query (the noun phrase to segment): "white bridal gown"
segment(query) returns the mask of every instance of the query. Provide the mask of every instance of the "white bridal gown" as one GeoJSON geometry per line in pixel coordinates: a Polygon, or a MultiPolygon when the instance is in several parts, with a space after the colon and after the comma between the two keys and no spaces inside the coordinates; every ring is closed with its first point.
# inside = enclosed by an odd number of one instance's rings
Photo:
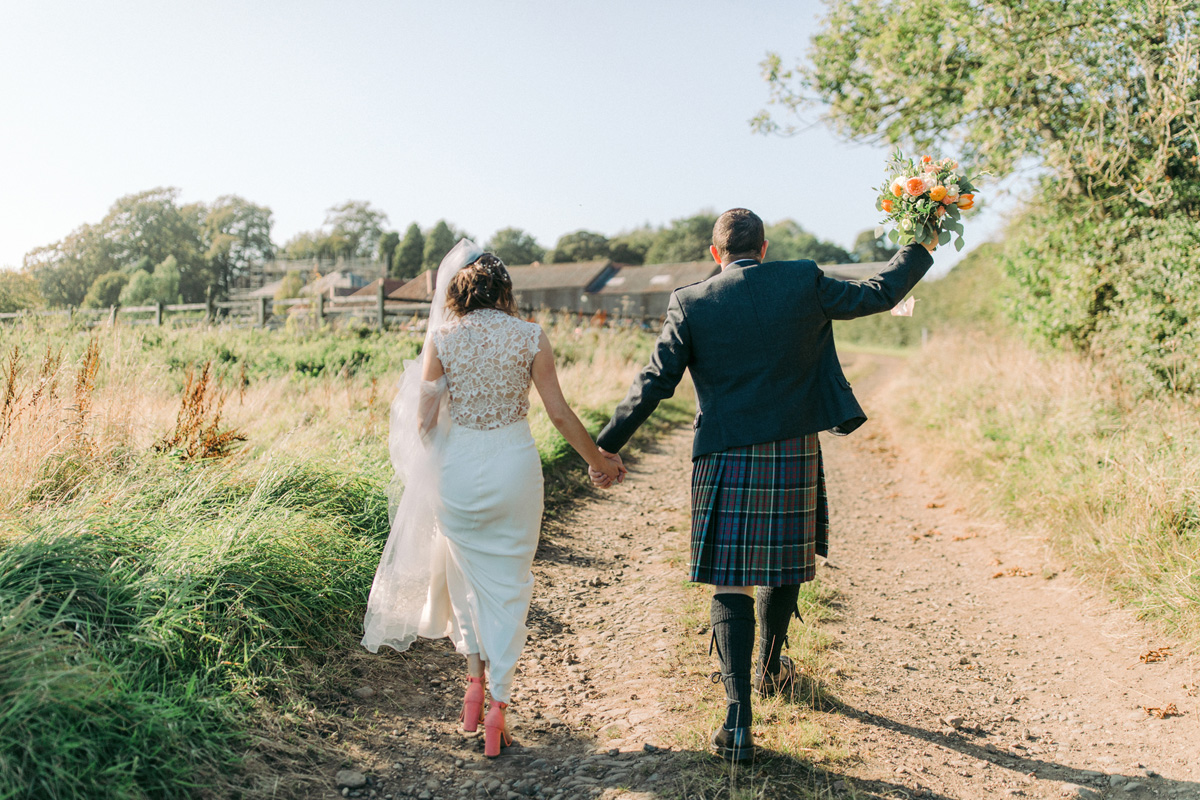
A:
{"type": "Polygon", "coordinates": [[[427,638],[450,637],[459,653],[478,653],[487,664],[492,698],[508,703],[516,664],[527,638],[526,620],[533,588],[531,567],[537,545],[543,509],[543,480],[539,456],[526,419],[532,362],[538,350],[541,327],[495,310],[477,310],[455,319],[430,333],[446,373],[450,422],[433,467],[439,479],[432,511],[433,534],[428,547],[403,545],[397,534],[406,507],[402,502],[371,591],[363,643],[373,653],[383,644],[404,651],[414,638],[404,617],[419,614],[414,633],[427,638]]]}

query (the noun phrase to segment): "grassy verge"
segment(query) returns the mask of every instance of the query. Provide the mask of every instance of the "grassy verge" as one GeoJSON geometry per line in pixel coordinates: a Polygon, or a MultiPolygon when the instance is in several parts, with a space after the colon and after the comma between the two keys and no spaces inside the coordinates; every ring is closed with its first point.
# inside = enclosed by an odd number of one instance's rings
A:
{"type": "Polygon", "coordinates": [[[1031,347],[1003,322],[1004,286],[996,248],[986,245],[964,260],[947,278],[917,286],[917,314],[910,320],[882,316],[844,324],[836,335],[858,345],[908,348],[911,355],[884,411],[908,448],[924,462],[960,479],[984,507],[1018,527],[1042,532],[1057,557],[1083,578],[1185,642],[1200,645],[1200,399],[1149,397],[1126,386],[1102,358],[1031,347]],[[914,320],[929,330],[926,347],[912,348],[914,320]]]}
{"type": "MultiPolygon", "coordinates": [[[[357,640],[362,610],[387,532],[386,385],[417,350],[416,335],[342,331],[197,331],[122,328],[99,332],[36,328],[5,329],[0,454],[6,464],[0,494],[0,798],[136,798],[271,795],[271,789],[240,768],[246,753],[272,749],[253,734],[285,716],[357,640]],[[184,419],[180,396],[190,366],[209,361],[221,383],[193,407],[197,431],[239,431],[248,440],[228,458],[190,461],[160,444],[184,419]]],[[[547,321],[566,396],[594,427],[623,394],[653,340],[638,332],[580,329],[547,321]]],[[[530,418],[547,473],[548,494],[560,500],[586,480],[581,461],[552,433],[536,399],[530,418]]],[[[665,406],[659,426],[684,414],[685,404],[665,406]]]]}

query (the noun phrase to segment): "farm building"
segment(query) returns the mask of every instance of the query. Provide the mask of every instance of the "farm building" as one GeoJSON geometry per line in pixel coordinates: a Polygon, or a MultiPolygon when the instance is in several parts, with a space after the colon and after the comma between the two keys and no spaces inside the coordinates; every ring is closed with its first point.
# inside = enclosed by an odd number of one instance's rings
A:
{"type": "Polygon", "coordinates": [[[588,298],[589,303],[579,311],[603,311],[611,317],[646,319],[656,319],[665,315],[671,293],[678,288],[702,281],[718,273],[721,268],[713,261],[635,266],[622,266],[595,294],[588,298]]]}
{"type": "Polygon", "coordinates": [[[399,300],[411,302],[418,302],[431,303],[434,293],[436,274],[436,270],[428,269],[417,276],[405,282],[399,287],[388,293],[388,300],[399,300]]]}
{"type": "Polygon", "coordinates": [[[585,262],[525,265],[508,267],[514,288],[514,294],[517,305],[522,311],[546,310],[591,313],[598,309],[589,306],[590,295],[600,290],[609,279],[618,272],[618,267],[610,260],[585,262]]]}

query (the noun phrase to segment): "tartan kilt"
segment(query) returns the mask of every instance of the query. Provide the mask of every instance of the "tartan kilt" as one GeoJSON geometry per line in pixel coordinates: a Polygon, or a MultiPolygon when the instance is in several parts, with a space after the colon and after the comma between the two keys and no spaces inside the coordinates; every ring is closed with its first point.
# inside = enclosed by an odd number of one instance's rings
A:
{"type": "Polygon", "coordinates": [[[728,586],[781,586],[802,584],[815,578],[815,555],[827,556],[829,519],[819,435],[815,433],[791,439],[769,442],[703,455],[694,460],[692,483],[692,524],[690,578],[694,582],[728,586]]]}

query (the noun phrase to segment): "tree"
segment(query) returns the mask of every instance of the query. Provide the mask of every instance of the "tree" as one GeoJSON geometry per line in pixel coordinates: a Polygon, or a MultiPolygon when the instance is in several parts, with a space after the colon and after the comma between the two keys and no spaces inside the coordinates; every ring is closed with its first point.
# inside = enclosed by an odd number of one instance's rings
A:
{"type": "Polygon", "coordinates": [[[608,258],[609,254],[609,243],[607,238],[599,233],[583,230],[579,230],[560,237],[554,248],[552,255],[553,262],[557,263],[589,261],[608,258]]]}
{"type": "Polygon", "coordinates": [[[112,271],[97,277],[89,289],[81,304],[82,308],[102,309],[118,304],[123,290],[130,281],[130,276],[123,271],[112,271]]]}
{"type": "MultiPolygon", "coordinates": [[[[300,297],[303,289],[306,284],[302,272],[292,271],[285,275],[275,293],[273,299],[277,301],[300,297]]],[[[277,303],[273,305],[273,314],[281,316],[286,313],[287,307],[277,303]]]]}
{"type": "Polygon", "coordinates": [[[646,254],[654,243],[657,233],[647,225],[618,235],[610,240],[610,256],[614,261],[622,264],[639,265],[645,263],[646,254]]]}
{"type": "Polygon", "coordinates": [[[378,260],[384,265],[387,272],[391,274],[394,256],[395,251],[400,241],[400,237],[398,232],[390,231],[382,234],[379,238],[377,245],[376,255],[378,260]]]}
{"type": "Polygon", "coordinates": [[[872,228],[859,233],[854,244],[852,255],[860,263],[868,263],[889,261],[898,250],[885,236],[877,236],[872,228]]]}
{"type": "Polygon", "coordinates": [[[712,243],[712,233],[718,215],[708,212],[703,212],[694,216],[675,220],[667,227],[658,232],[653,243],[645,255],[645,263],[651,264],[688,262],[709,260],[711,256],[708,250],[712,243]]]}
{"type": "Polygon", "coordinates": [[[772,260],[787,260],[810,259],[820,264],[847,263],[852,261],[851,255],[843,248],[833,243],[822,240],[806,230],[792,219],[786,219],[765,228],[766,237],[770,243],[767,257],[772,260]]]}
{"type": "Polygon", "coordinates": [[[324,225],[330,226],[328,238],[339,255],[349,257],[370,258],[375,254],[380,238],[384,233],[383,225],[387,222],[387,215],[382,211],[372,208],[368,201],[347,201],[328,209],[324,225]]]}
{"type": "Polygon", "coordinates": [[[210,262],[213,279],[212,289],[217,297],[224,298],[253,268],[275,257],[275,247],[271,240],[272,212],[269,207],[257,205],[235,195],[220,196],[205,212],[202,229],[206,247],[205,258],[210,262]]]}
{"type": "Polygon", "coordinates": [[[496,255],[504,262],[509,265],[517,265],[530,264],[536,261],[542,261],[546,255],[545,249],[539,245],[532,235],[518,228],[508,227],[497,231],[486,245],[486,249],[496,255]]]}
{"type": "Polygon", "coordinates": [[[426,237],[424,245],[423,262],[424,267],[436,269],[445,255],[454,247],[458,240],[454,232],[444,219],[439,221],[426,237]]]}
{"type": "Polygon", "coordinates": [[[156,266],[152,274],[141,268],[130,277],[129,281],[120,293],[120,304],[126,306],[138,306],[156,302],[169,303],[176,303],[180,301],[181,274],[176,260],[173,256],[169,256],[156,266]]]}
{"type": "Polygon", "coordinates": [[[28,272],[5,269],[0,271],[0,313],[10,313],[23,310],[39,308],[46,304],[40,292],[38,280],[28,272]]]}
{"type": "MultiPolygon", "coordinates": [[[[856,0],[831,4],[820,33],[813,38],[807,65],[786,69],[777,53],[762,64],[774,104],[796,112],[824,102],[826,120],[851,139],[915,145],[922,149],[957,147],[967,160],[986,165],[995,174],[1005,174],[1024,160],[1044,165],[1054,177],[1054,192],[1100,199],[1118,194],[1152,209],[1179,199],[1195,204],[1200,196],[1200,139],[1194,124],[1200,113],[1200,84],[1194,77],[1200,62],[1196,31],[1200,29],[1200,2],[1148,3],[1140,0],[856,0]]],[[[758,130],[787,130],[763,111],[754,121],[758,130]]]]}
{"type": "Polygon", "coordinates": [[[407,279],[415,277],[421,272],[424,255],[425,239],[417,223],[412,223],[406,231],[404,237],[394,253],[391,271],[392,276],[396,278],[407,279]]]}

